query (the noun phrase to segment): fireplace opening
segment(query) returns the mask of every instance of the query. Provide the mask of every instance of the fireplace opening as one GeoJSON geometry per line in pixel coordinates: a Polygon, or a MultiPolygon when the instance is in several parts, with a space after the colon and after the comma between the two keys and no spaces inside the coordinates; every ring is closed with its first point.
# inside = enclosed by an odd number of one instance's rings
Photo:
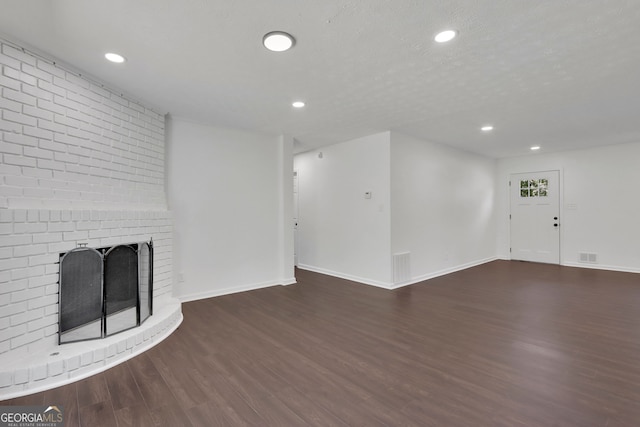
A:
{"type": "Polygon", "coordinates": [[[111,247],[93,248],[83,245],[60,255],[59,300],[59,344],[103,338],[139,326],[152,315],[153,273],[153,240],[146,242],[122,244],[111,247]]]}

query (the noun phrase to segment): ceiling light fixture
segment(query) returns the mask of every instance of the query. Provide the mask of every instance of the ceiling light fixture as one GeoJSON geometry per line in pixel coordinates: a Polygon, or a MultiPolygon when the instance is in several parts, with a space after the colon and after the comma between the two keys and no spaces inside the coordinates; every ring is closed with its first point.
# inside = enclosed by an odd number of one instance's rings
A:
{"type": "Polygon", "coordinates": [[[439,43],[443,43],[447,42],[451,40],[457,36],[457,32],[453,30],[446,30],[437,34],[434,38],[435,41],[439,43]]]}
{"type": "Polygon", "coordinates": [[[491,131],[495,128],[491,125],[487,125],[482,127],[481,126],[481,130],[485,132],[491,131]]]}
{"type": "Polygon", "coordinates": [[[295,108],[301,108],[305,106],[305,103],[301,101],[296,101],[292,103],[292,106],[295,108]]]}
{"type": "Polygon", "coordinates": [[[268,49],[276,52],[280,52],[288,50],[294,46],[295,42],[294,37],[289,34],[285,32],[279,31],[274,31],[266,34],[263,38],[263,45],[268,49]]]}
{"type": "Polygon", "coordinates": [[[126,61],[126,57],[125,59],[123,56],[116,53],[106,53],[105,56],[105,58],[111,62],[118,63],[122,63],[126,61]]]}
{"type": "Polygon", "coordinates": [[[536,151],[540,149],[542,147],[535,145],[537,146],[532,146],[529,148],[533,151],[536,151]]]}

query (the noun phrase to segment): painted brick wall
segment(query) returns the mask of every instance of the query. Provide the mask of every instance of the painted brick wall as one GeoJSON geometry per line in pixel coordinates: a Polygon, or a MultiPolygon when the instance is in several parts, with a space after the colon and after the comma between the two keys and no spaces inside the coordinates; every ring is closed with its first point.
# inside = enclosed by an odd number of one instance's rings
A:
{"type": "Polygon", "coordinates": [[[0,141],[0,208],[65,208],[69,207],[92,208],[166,208],[164,186],[164,120],[163,116],[104,87],[0,39],[0,88],[0,130],[2,137],[0,141]]]}
{"type": "Polygon", "coordinates": [[[0,355],[12,351],[12,357],[16,357],[15,353],[35,352],[57,345],[58,319],[58,282],[59,254],[77,247],[78,243],[87,243],[91,247],[109,246],[122,243],[147,241],[153,236],[154,246],[154,302],[161,302],[163,298],[171,295],[172,289],[171,269],[172,265],[172,220],[170,212],[154,211],[144,212],[136,211],[40,210],[0,209],[0,355]]]}
{"type": "Polygon", "coordinates": [[[0,39],[0,362],[15,360],[23,354],[46,351],[57,346],[59,253],[74,249],[80,242],[96,247],[154,239],[155,247],[154,272],[154,307],[172,294],[172,217],[166,206],[164,186],[164,116],[96,82],[55,64],[14,44],[0,39]]]}

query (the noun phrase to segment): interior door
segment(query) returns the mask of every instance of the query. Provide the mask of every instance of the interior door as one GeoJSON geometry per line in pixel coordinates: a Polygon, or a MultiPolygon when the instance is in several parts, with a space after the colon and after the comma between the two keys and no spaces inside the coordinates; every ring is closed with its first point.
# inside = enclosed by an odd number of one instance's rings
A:
{"type": "Polygon", "coordinates": [[[536,262],[558,264],[560,263],[560,224],[559,207],[560,203],[559,186],[559,171],[544,171],[527,173],[511,174],[510,186],[511,212],[510,218],[511,259],[536,262]]]}

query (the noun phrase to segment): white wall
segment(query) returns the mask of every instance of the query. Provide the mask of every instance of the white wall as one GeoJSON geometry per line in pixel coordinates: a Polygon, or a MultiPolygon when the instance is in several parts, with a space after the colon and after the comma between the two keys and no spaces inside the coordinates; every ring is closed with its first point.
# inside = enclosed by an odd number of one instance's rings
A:
{"type": "Polygon", "coordinates": [[[196,299],[278,284],[293,282],[292,246],[289,238],[281,236],[281,231],[287,228],[286,233],[291,235],[292,159],[291,149],[285,149],[284,144],[292,144],[291,138],[273,137],[245,131],[218,128],[169,118],[167,128],[168,203],[174,215],[174,259],[175,293],[182,300],[196,299]],[[284,176],[288,177],[288,194],[284,194],[284,176]]]}
{"type": "Polygon", "coordinates": [[[390,173],[389,165],[390,133],[386,132],[330,146],[318,150],[297,155],[294,167],[298,173],[298,246],[297,251],[299,267],[380,286],[389,286],[391,279],[390,254],[390,173]],[[366,199],[363,194],[367,191],[372,191],[372,199],[366,199]],[[322,158],[317,157],[322,151],[322,158]]]}
{"type": "Polygon", "coordinates": [[[392,131],[391,136],[391,200],[392,204],[391,253],[411,252],[411,282],[417,281],[487,261],[495,258],[495,160],[422,140],[392,131]]]}
{"type": "Polygon", "coordinates": [[[523,157],[498,160],[499,175],[497,190],[499,207],[498,228],[498,254],[500,258],[509,259],[509,197],[508,186],[509,176],[513,173],[552,170],[561,170],[561,264],[640,272],[640,200],[637,196],[636,186],[640,179],[640,143],[634,143],[546,154],[542,153],[523,157]],[[597,253],[599,263],[592,265],[579,262],[578,252],[597,253]]]}

